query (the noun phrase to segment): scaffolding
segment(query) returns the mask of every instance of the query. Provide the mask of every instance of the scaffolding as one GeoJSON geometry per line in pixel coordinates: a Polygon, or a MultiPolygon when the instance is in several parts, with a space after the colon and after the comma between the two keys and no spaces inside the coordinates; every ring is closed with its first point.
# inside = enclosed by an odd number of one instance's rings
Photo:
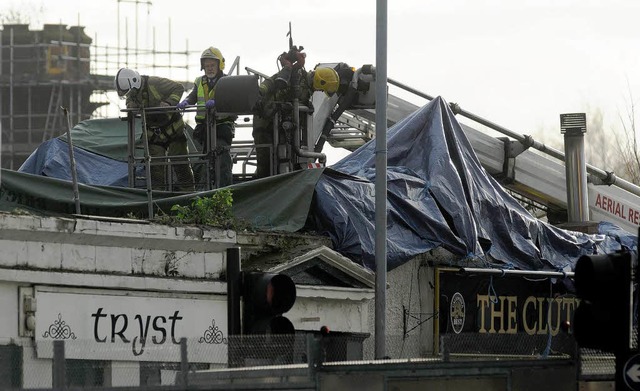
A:
{"type": "MultiPolygon", "coordinates": [[[[67,131],[62,107],[66,109],[73,124],[91,118],[104,118],[117,116],[117,97],[113,84],[113,78],[119,68],[124,66],[154,72],[167,68],[183,71],[187,81],[190,70],[190,58],[194,53],[187,49],[176,51],[158,49],[154,37],[151,49],[134,47],[99,46],[97,37],[91,38],[84,31],[84,27],[59,24],[45,24],[42,30],[30,30],[27,24],[5,24],[0,31],[0,88],[1,168],[17,170],[33,151],[43,142],[59,136],[67,131]]],[[[191,83],[184,81],[185,89],[191,88],[191,83]]]]}

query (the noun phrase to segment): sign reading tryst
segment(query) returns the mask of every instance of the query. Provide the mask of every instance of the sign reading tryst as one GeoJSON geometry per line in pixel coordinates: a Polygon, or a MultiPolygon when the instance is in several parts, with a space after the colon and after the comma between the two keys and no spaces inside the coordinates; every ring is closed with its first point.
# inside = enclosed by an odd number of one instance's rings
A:
{"type": "Polygon", "coordinates": [[[38,357],[49,358],[53,356],[53,340],[65,340],[65,357],[72,359],[146,361],[180,362],[180,338],[187,337],[189,362],[227,363],[227,310],[226,297],[208,296],[159,297],[137,295],[131,292],[91,291],[63,291],[54,288],[38,287],[36,291],[37,306],[35,335],[38,357]]]}

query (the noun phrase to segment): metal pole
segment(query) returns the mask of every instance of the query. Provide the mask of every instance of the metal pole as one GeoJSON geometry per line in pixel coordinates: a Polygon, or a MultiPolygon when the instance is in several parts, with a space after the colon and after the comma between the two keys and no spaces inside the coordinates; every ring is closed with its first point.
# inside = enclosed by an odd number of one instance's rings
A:
{"type": "Polygon", "coordinates": [[[385,340],[386,332],[386,312],[387,248],[386,244],[387,204],[387,141],[386,137],[387,125],[387,0],[376,0],[377,5],[376,18],[376,106],[375,112],[376,126],[376,151],[375,164],[376,168],[375,189],[375,259],[376,265],[375,306],[375,357],[379,359],[386,356],[385,340]]]}
{"type": "Polygon", "coordinates": [[[460,268],[460,272],[472,274],[487,274],[505,276],[509,275],[510,276],[535,277],[560,278],[569,277],[574,277],[574,272],[560,272],[538,271],[517,270],[497,269],[469,268],[460,268]]]}
{"type": "MultiPolygon", "coordinates": [[[[3,92],[0,92],[0,157],[1,159],[2,149],[2,129],[3,109],[2,111],[3,105],[3,92]]],[[[2,32],[0,29],[0,76],[3,72],[3,54],[4,46],[2,40],[2,32]]],[[[29,125],[29,134],[31,138],[31,128],[29,125]]],[[[2,163],[0,158],[0,168],[1,168],[2,163]]],[[[13,97],[9,96],[9,100],[13,97]]],[[[1,181],[1,174],[0,176],[0,183],[1,181]]],[[[29,103],[31,102],[29,99],[29,103]]],[[[29,142],[31,141],[29,138],[29,142]]]]}
{"type": "Polygon", "coordinates": [[[239,365],[239,354],[238,339],[241,334],[240,313],[240,298],[241,294],[240,277],[241,266],[240,257],[240,248],[235,247],[227,249],[227,285],[228,333],[229,337],[228,342],[228,367],[234,367],[239,365]]]}
{"type": "MultiPolygon", "coordinates": [[[[117,60],[117,67],[120,67],[120,50],[121,46],[120,35],[120,28],[121,30],[120,23],[120,1],[122,0],[118,0],[117,3],[117,48],[116,52],[117,60]]],[[[106,55],[105,54],[105,59],[107,59],[106,55]]]]}
{"type": "Polygon", "coordinates": [[[181,381],[183,389],[188,389],[188,380],[189,364],[188,360],[187,341],[187,337],[182,337],[180,340],[180,346],[181,360],[180,371],[181,381]]]}
{"type": "Polygon", "coordinates": [[[148,209],[149,219],[152,219],[154,217],[153,206],[152,185],[151,170],[151,156],[150,156],[148,139],[146,119],[146,112],[143,107],[141,116],[142,126],[142,133],[144,144],[144,154],[146,174],[147,200],[148,198],[148,209]]]}
{"type": "Polygon", "coordinates": [[[220,167],[220,155],[218,150],[217,141],[217,132],[216,115],[216,111],[214,107],[214,110],[207,110],[206,120],[208,125],[207,133],[207,137],[209,141],[209,145],[210,153],[212,153],[214,166],[214,176],[215,184],[213,188],[216,189],[220,188],[220,180],[221,176],[220,167]]]}
{"type": "Polygon", "coordinates": [[[565,160],[566,182],[568,222],[573,223],[589,221],[588,196],[586,162],[584,148],[584,136],[582,131],[571,130],[567,130],[564,137],[565,149],[565,160]]]}
{"type": "Polygon", "coordinates": [[[139,47],[138,42],[139,44],[138,35],[138,19],[139,7],[139,3],[140,2],[136,1],[135,6],[135,51],[136,55],[135,66],[137,69],[139,66],[139,47]]]}
{"type": "Polygon", "coordinates": [[[564,134],[565,160],[565,168],[568,223],[579,223],[589,221],[588,198],[586,163],[584,148],[584,133],[586,133],[586,113],[568,113],[560,115],[560,129],[562,134],[564,134]]]}
{"type": "Polygon", "coordinates": [[[10,40],[9,63],[9,138],[8,140],[10,152],[9,169],[14,170],[14,138],[13,134],[14,130],[14,30],[12,27],[10,30],[10,40]]]}
{"type": "Polygon", "coordinates": [[[73,148],[73,143],[71,133],[72,130],[70,120],[70,115],[67,108],[62,107],[67,123],[68,127],[67,139],[69,147],[69,154],[71,175],[72,179],[73,193],[76,214],[81,214],[81,209],[80,205],[78,184],[77,175],[76,165],[73,148]]]}
{"type": "Polygon", "coordinates": [[[128,141],[127,145],[128,157],[128,182],[130,188],[135,188],[135,182],[136,180],[135,175],[136,171],[135,150],[135,115],[130,110],[127,114],[127,119],[128,137],[127,135],[128,141]]]}
{"type": "Polygon", "coordinates": [[[52,385],[54,390],[59,391],[63,391],[66,387],[66,379],[65,346],[65,340],[54,340],[53,343],[53,362],[52,367],[53,383],[52,385]]]}

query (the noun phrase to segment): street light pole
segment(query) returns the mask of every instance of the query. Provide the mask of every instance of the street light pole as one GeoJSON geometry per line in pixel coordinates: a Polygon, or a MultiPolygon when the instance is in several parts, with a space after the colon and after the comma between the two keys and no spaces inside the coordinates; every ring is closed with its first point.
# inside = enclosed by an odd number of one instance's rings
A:
{"type": "Polygon", "coordinates": [[[375,189],[375,252],[376,274],[375,297],[375,357],[378,359],[386,357],[385,339],[386,333],[386,312],[387,248],[386,244],[387,228],[387,141],[386,133],[387,127],[387,0],[377,0],[376,25],[376,106],[375,112],[376,130],[376,151],[375,164],[376,168],[375,189]]]}

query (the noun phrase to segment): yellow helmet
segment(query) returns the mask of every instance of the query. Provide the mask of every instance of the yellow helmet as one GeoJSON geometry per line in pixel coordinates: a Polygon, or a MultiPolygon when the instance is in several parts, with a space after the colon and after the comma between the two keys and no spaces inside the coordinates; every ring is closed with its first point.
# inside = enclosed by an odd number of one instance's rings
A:
{"type": "Polygon", "coordinates": [[[203,66],[204,59],[215,59],[219,61],[219,68],[220,70],[224,70],[225,64],[225,60],[221,52],[218,48],[213,47],[209,47],[203,51],[200,58],[201,66],[201,70],[205,69],[204,68],[204,64],[203,66]]]}
{"type": "Polygon", "coordinates": [[[324,67],[320,67],[313,70],[312,80],[312,84],[313,90],[318,90],[323,91],[329,95],[331,95],[337,91],[340,83],[339,76],[336,71],[332,68],[324,67]]]}

